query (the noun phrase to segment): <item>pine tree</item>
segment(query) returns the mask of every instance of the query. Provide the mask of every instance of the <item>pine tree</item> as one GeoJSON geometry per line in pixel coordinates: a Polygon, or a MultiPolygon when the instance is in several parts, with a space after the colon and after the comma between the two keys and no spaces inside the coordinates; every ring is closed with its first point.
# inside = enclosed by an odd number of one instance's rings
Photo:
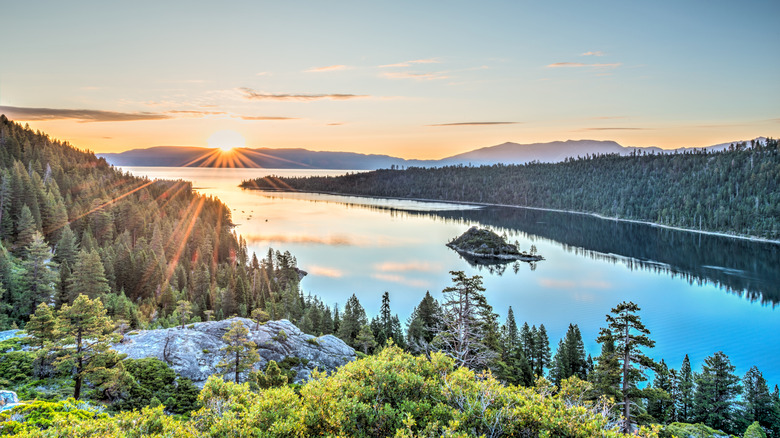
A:
{"type": "Polygon", "coordinates": [[[665,424],[669,422],[673,414],[673,401],[671,397],[672,387],[672,381],[670,371],[662,358],[657,369],[652,387],[653,391],[651,398],[648,403],[648,413],[656,419],[658,423],[665,424]]]}
{"type": "Polygon", "coordinates": [[[621,395],[624,420],[621,430],[625,433],[630,433],[632,426],[632,406],[640,407],[632,401],[641,395],[641,391],[637,389],[637,383],[646,380],[642,370],[636,366],[654,368],[658,365],[640,351],[641,347],[653,348],[655,342],[647,336],[650,332],[644,325],[636,313],[640,310],[639,306],[631,302],[622,302],[611,310],[612,315],[607,315],[606,320],[608,324],[608,328],[602,328],[597,342],[615,341],[615,354],[622,367],[621,378],[621,395]]]}
{"type": "Polygon", "coordinates": [[[572,376],[576,376],[583,381],[587,378],[587,363],[585,355],[584,346],[580,331],[577,325],[570,324],[565,336],[559,343],[558,348],[552,362],[552,367],[550,371],[551,380],[556,385],[560,386],[562,381],[572,376]]]}
{"type": "Polygon", "coordinates": [[[26,255],[26,250],[33,241],[35,234],[38,230],[35,220],[28,206],[24,205],[21,210],[17,226],[16,240],[15,245],[17,249],[17,252],[23,259],[26,255]]]}
{"type": "Polygon", "coordinates": [[[78,245],[75,234],[71,229],[69,225],[65,225],[62,229],[60,235],[54,254],[54,260],[58,263],[66,262],[71,266],[75,265],[78,252],[78,245]]]}
{"type": "Polygon", "coordinates": [[[695,388],[694,375],[692,371],[688,355],[686,354],[684,358],[680,369],[678,389],[680,394],[676,409],[679,417],[679,421],[689,423],[693,421],[694,409],[694,394],[695,388]]]}
{"type": "Polygon", "coordinates": [[[363,325],[360,330],[355,340],[355,344],[366,354],[371,350],[378,345],[375,340],[374,335],[369,325],[363,325]]]}
{"type": "Polygon", "coordinates": [[[481,276],[467,277],[463,271],[450,271],[454,285],[442,290],[445,298],[442,304],[442,320],[434,342],[435,346],[453,358],[458,366],[464,366],[478,369],[485,366],[495,358],[496,354],[487,344],[492,321],[486,320],[486,314],[492,314],[492,309],[487,308],[483,293],[485,289],[482,285],[481,276]]]}
{"type": "Polygon", "coordinates": [[[742,399],[741,403],[742,408],[741,423],[745,426],[756,421],[763,427],[767,429],[771,429],[774,418],[774,404],[767,383],[762,374],[757,367],[753,366],[748,371],[742,380],[744,386],[742,394],[742,399]]]}
{"type": "Polygon", "coordinates": [[[104,268],[99,255],[95,250],[88,252],[82,248],[77,257],[76,262],[72,269],[72,274],[69,280],[68,293],[71,298],[81,294],[85,295],[93,299],[98,298],[110,292],[108,281],[105,276],[104,268]]]}
{"type": "Polygon", "coordinates": [[[37,349],[42,349],[46,346],[51,344],[56,340],[57,319],[51,307],[45,303],[40,303],[37,307],[35,312],[24,326],[25,333],[29,336],[25,339],[28,344],[37,349]]]}
{"type": "Polygon", "coordinates": [[[24,306],[23,314],[28,314],[32,313],[39,303],[49,303],[53,295],[58,276],[54,270],[56,266],[55,262],[50,261],[51,251],[44,241],[42,235],[38,232],[34,232],[32,241],[26,249],[26,258],[22,263],[22,286],[24,290],[24,299],[16,305],[24,306]]]}
{"type": "Polygon", "coordinates": [[[222,370],[222,375],[234,374],[235,383],[240,383],[240,374],[251,369],[256,362],[260,359],[257,350],[256,344],[248,338],[249,331],[242,322],[237,320],[232,322],[227,332],[223,335],[222,339],[227,345],[219,350],[223,352],[224,358],[216,367],[222,370]]]}
{"type": "Polygon", "coordinates": [[[276,361],[270,360],[266,368],[265,372],[260,371],[256,373],[252,373],[258,387],[262,389],[266,389],[274,387],[280,387],[286,385],[288,381],[287,377],[281,370],[276,361]]]}
{"type": "Polygon", "coordinates": [[[354,348],[359,348],[356,340],[362,327],[369,324],[364,309],[354,293],[346,302],[339,326],[337,336],[346,343],[354,348]]]}
{"type": "Polygon", "coordinates": [[[427,292],[417,307],[414,308],[408,320],[407,335],[408,346],[410,351],[417,354],[426,353],[430,352],[430,345],[436,334],[436,328],[440,319],[441,310],[437,301],[427,292]]]}
{"type": "Polygon", "coordinates": [[[105,355],[116,353],[109,349],[112,343],[118,342],[119,336],[112,334],[113,326],[109,318],[105,316],[105,310],[99,298],[92,300],[85,295],[79,295],[73,302],[71,306],[64,304],[58,313],[58,338],[57,345],[62,355],[54,362],[58,364],[68,364],[73,368],[74,388],[74,398],[78,400],[81,394],[82,382],[105,355]]]}
{"type": "Polygon", "coordinates": [[[549,344],[549,339],[545,328],[543,324],[541,324],[538,330],[534,330],[535,326],[532,328],[532,332],[534,339],[533,343],[534,347],[533,356],[534,354],[534,372],[537,377],[540,377],[544,375],[544,369],[551,365],[551,352],[549,344]]]}
{"type": "Polygon", "coordinates": [[[601,354],[596,359],[596,363],[593,373],[589,376],[589,380],[593,385],[593,394],[591,398],[596,399],[600,397],[605,396],[616,400],[620,400],[620,394],[621,373],[620,364],[615,349],[614,339],[611,336],[603,338],[601,354]]]}
{"type": "Polygon", "coordinates": [[[736,433],[733,408],[735,399],[740,392],[739,377],[733,374],[735,368],[731,363],[729,359],[723,352],[719,351],[704,360],[701,373],[696,376],[696,390],[694,395],[695,413],[695,421],[704,423],[714,428],[729,433],[736,433]]]}

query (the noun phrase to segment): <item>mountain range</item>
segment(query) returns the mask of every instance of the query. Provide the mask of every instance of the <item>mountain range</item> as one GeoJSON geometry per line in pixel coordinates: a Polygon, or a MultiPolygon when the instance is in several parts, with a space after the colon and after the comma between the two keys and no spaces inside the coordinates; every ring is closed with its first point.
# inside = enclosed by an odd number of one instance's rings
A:
{"type": "MultiPolygon", "coordinates": [[[[117,153],[101,153],[97,154],[111,164],[117,166],[217,167],[262,168],[297,168],[367,170],[395,167],[436,167],[450,165],[489,165],[498,163],[511,164],[521,164],[533,161],[544,162],[560,162],[569,157],[573,158],[596,154],[613,154],[628,155],[635,151],[646,153],[670,153],[704,149],[715,151],[726,149],[737,142],[724,143],[701,148],[662,149],[657,147],[639,147],[623,146],[613,141],[581,140],[568,140],[544,143],[522,144],[510,142],[478,149],[437,160],[409,160],[388,155],[364,154],[348,152],[313,151],[300,148],[239,148],[227,153],[219,149],[181,146],[160,146],[142,149],[135,149],[117,153]]],[[[765,141],[762,136],[754,141],[765,141]]]]}

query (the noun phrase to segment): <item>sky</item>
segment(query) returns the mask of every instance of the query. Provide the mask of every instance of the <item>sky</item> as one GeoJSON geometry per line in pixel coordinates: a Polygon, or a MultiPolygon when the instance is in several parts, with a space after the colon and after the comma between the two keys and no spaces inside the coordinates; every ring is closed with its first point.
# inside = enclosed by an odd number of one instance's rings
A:
{"type": "Polygon", "coordinates": [[[435,159],[505,142],[529,143],[573,139],[614,140],[625,146],[698,147],[764,136],[780,137],[780,34],[778,1],[498,1],[191,1],[77,2],[0,0],[0,113],[86,150],[112,152],[163,145],[206,146],[216,131],[229,130],[240,134],[247,147],[290,148],[386,154],[408,158],[435,159]]]}

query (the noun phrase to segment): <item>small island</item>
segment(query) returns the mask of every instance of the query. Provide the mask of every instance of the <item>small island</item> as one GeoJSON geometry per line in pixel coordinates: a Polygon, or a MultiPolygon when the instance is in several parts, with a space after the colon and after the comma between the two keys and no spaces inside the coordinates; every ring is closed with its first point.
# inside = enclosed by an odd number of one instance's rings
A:
{"type": "Polygon", "coordinates": [[[519,251],[517,245],[506,242],[506,240],[492,231],[473,226],[460,236],[450,241],[446,245],[457,252],[469,261],[476,264],[482,264],[487,265],[499,263],[504,263],[517,260],[529,262],[536,262],[544,259],[541,255],[519,251]]]}

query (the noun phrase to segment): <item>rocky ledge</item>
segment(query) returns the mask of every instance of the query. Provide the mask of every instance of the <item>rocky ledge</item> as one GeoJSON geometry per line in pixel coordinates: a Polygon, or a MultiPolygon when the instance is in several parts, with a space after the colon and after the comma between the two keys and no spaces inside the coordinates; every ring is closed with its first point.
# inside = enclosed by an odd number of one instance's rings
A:
{"type": "Polygon", "coordinates": [[[202,386],[209,376],[218,372],[216,366],[222,358],[220,349],[226,346],[222,338],[233,321],[239,321],[249,329],[249,339],[257,344],[260,360],[254,368],[264,370],[270,359],[279,362],[290,356],[302,359],[300,364],[292,368],[297,374],[294,380],[296,384],[308,380],[312,370],[331,371],[357,358],[354,350],[337,337],[330,335],[318,337],[305,334],[288,320],[271,321],[258,326],[254,321],[244,318],[233,318],[227,320],[189,324],[183,328],[178,327],[165,329],[132,331],[127,334],[122,342],[113,346],[116,351],[123,353],[134,359],[154,357],[166,362],[174,370],[182,376],[191,379],[197,386],[202,386]]]}
{"type": "Polygon", "coordinates": [[[456,251],[470,262],[478,264],[494,264],[517,260],[531,262],[539,261],[544,259],[542,256],[519,251],[516,245],[508,243],[505,239],[493,232],[487,229],[483,229],[473,226],[460,236],[445,245],[456,251]]]}

